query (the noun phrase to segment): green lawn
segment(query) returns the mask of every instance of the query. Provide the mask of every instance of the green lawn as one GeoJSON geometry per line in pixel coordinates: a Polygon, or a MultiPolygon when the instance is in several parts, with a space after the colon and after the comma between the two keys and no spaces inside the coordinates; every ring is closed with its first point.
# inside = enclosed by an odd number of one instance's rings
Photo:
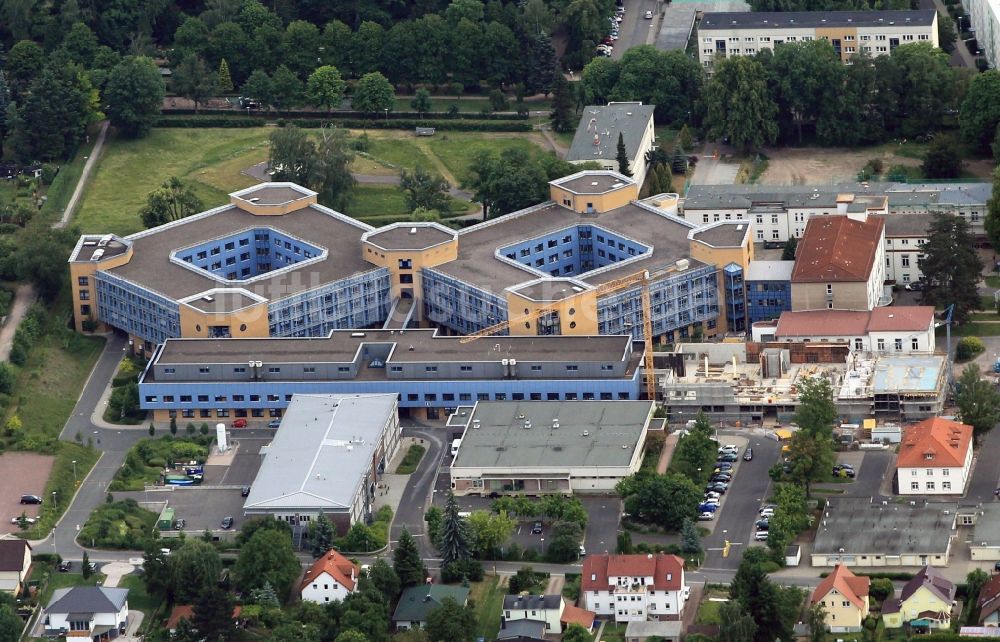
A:
{"type": "Polygon", "coordinates": [[[160,606],[160,599],[148,594],[143,578],[140,575],[130,574],[122,577],[119,582],[118,587],[130,589],[128,599],[130,609],[135,609],[143,612],[148,616],[160,606]]]}
{"type": "Polygon", "coordinates": [[[85,580],[79,572],[80,566],[78,563],[74,563],[74,570],[78,572],[64,573],[60,573],[52,569],[47,584],[40,594],[39,601],[42,605],[47,604],[56,589],[77,586],[96,586],[99,581],[103,582],[105,576],[99,573],[95,573],[85,580]]]}
{"type": "Polygon", "coordinates": [[[150,192],[173,175],[189,181],[207,208],[223,204],[228,193],[256,183],[254,179],[239,172],[267,157],[267,132],[266,128],[228,129],[164,129],[153,129],[149,136],[138,140],[110,139],[93,177],[74,221],[84,233],[110,232],[128,234],[143,229],[138,214],[150,192]]]}
{"type": "Polygon", "coordinates": [[[409,447],[406,454],[397,469],[395,474],[412,474],[416,468],[426,451],[425,447],[418,444],[414,444],[409,447]]]}
{"type": "Polygon", "coordinates": [[[494,640],[499,632],[504,592],[498,585],[499,578],[495,576],[486,576],[482,581],[471,584],[470,600],[475,602],[477,626],[477,636],[483,637],[487,640],[494,640]]]}
{"type": "Polygon", "coordinates": [[[344,213],[358,219],[363,220],[373,217],[398,216],[405,218],[409,211],[404,194],[398,187],[390,185],[364,185],[360,184],[355,187],[351,201],[344,209],[344,213]]]}
{"type": "Polygon", "coordinates": [[[64,210],[73,192],[85,165],[92,151],[97,138],[99,127],[95,125],[89,128],[89,142],[82,144],[71,161],[62,165],[56,177],[46,192],[46,201],[41,210],[42,215],[51,215],[55,218],[61,217],[64,210]]]}
{"type": "Polygon", "coordinates": [[[418,165],[428,169],[434,168],[433,164],[419,147],[410,140],[386,137],[378,137],[385,134],[372,132],[368,134],[369,138],[369,144],[368,153],[373,157],[399,168],[413,169],[418,165]]]}
{"type": "Polygon", "coordinates": [[[601,632],[601,642],[624,642],[626,629],[627,627],[626,623],[609,622],[605,624],[602,634],[601,632]]]}
{"type": "Polygon", "coordinates": [[[533,156],[545,153],[541,148],[521,135],[512,134],[454,132],[445,132],[427,140],[432,151],[460,183],[466,181],[469,175],[469,167],[477,154],[483,151],[501,152],[507,149],[516,148],[523,149],[533,156]]]}
{"type": "Polygon", "coordinates": [[[988,287],[1000,289],[1000,276],[985,276],[985,282],[988,287]]]}

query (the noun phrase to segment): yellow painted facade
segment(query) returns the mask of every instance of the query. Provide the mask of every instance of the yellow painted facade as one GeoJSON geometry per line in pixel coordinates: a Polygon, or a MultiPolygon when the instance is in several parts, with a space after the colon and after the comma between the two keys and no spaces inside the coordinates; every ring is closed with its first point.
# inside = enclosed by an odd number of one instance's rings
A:
{"type": "MultiPolygon", "coordinates": [[[[132,257],[133,249],[129,246],[124,253],[97,261],[74,261],[70,263],[71,282],[74,319],[74,327],[77,332],[84,332],[84,322],[97,318],[96,302],[97,296],[94,276],[98,270],[110,269],[128,263],[132,257]],[[89,314],[84,314],[82,306],[89,306],[89,314]]],[[[101,321],[94,330],[102,332],[106,330],[106,325],[101,321]]]]}
{"type": "Polygon", "coordinates": [[[268,306],[267,302],[260,302],[233,312],[217,313],[210,313],[199,310],[188,304],[180,303],[179,309],[181,336],[185,338],[206,338],[210,336],[210,327],[228,327],[230,335],[235,338],[269,337],[268,306]]]}
{"type": "Polygon", "coordinates": [[[729,330],[724,307],[726,303],[725,282],[722,269],[728,264],[733,263],[741,266],[745,276],[750,263],[754,258],[754,244],[752,240],[752,234],[748,233],[744,236],[742,247],[715,247],[695,239],[690,240],[690,251],[691,257],[708,265],[715,265],[717,269],[717,284],[718,300],[720,304],[720,314],[718,315],[716,329],[704,328],[704,334],[709,337],[726,334],[729,330]]]}
{"type": "Polygon", "coordinates": [[[456,260],[458,255],[458,242],[456,238],[425,249],[417,250],[386,250],[368,241],[362,242],[362,255],[365,260],[375,265],[387,268],[390,273],[391,292],[393,300],[403,298],[404,294],[414,300],[415,309],[413,319],[417,321],[421,320],[423,311],[422,298],[423,293],[422,274],[423,268],[430,268],[456,260]]]}
{"type": "Polygon", "coordinates": [[[846,629],[860,629],[869,612],[869,599],[867,595],[863,597],[863,608],[859,608],[850,600],[833,587],[821,601],[826,613],[826,624],[831,630],[846,629]]]}
{"type": "Polygon", "coordinates": [[[859,50],[858,36],[856,27],[834,27],[830,28],[815,28],[815,35],[816,39],[825,39],[831,42],[839,39],[841,52],[840,56],[842,62],[846,62],[854,55],[853,52],[847,52],[849,47],[853,48],[855,52],[859,50]]]}
{"type": "MultiPolygon", "coordinates": [[[[947,602],[922,585],[906,600],[902,602],[898,612],[884,614],[883,619],[887,628],[897,628],[902,627],[904,623],[918,618],[920,613],[928,611],[936,613],[951,613],[951,604],[947,602]]],[[[950,618],[947,623],[941,623],[940,627],[947,628],[950,624],[950,618]]],[[[939,626],[937,622],[931,620],[932,627],[939,626]]]]}
{"type": "Polygon", "coordinates": [[[577,212],[584,213],[591,209],[598,213],[612,210],[626,205],[633,200],[638,200],[639,186],[634,183],[630,183],[616,189],[600,194],[579,194],[550,183],[550,199],[577,212]]]}
{"type": "Polygon", "coordinates": [[[556,302],[535,301],[513,292],[508,291],[506,295],[507,305],[511,320],[509,332],[513,335],[538,335],[539,310],[548,309],[552,311],[542,315],[542,319],[551,314],[558,314],[560,335],[598,335],[597,301],[595,290],[586,290],[577,294],[556,302]]]}
{"type": "Polygon", "coordinates": [[[251,199],[244,199],[231,193],[230,198],[230,203],[245,211],[258,216],[280,216],[306,207],[317,203],[317,197],[315,194],[309,195],[304,194],[294,200],[285,203],[277,204],[266,204],[255,202],[251,199]]]}

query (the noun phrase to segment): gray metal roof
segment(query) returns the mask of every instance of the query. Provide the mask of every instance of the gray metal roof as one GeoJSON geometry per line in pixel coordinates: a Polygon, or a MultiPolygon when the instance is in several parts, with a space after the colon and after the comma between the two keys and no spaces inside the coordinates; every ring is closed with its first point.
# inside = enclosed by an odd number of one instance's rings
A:
{"type": "Polygon", "coordinates": [[[611,103],[605,106],[593,105],[585,107],[569,151],[566,157],[566,161],[587,161],[612,160],[616,158],[619,133],[623,136],[627,154],[630,160],[636,157],[644,134],[653,116],[655,106],[642,104],[637,102],[624,102],[622,103],[611,103]],[[595,135],[599,144],[594,145],[595,135]]]}
{"type": "Polygon", "coordinates": [[[755,260],[750,262],[745,278],[746,281],[790,281],[794,265],[794,260],[784,261],[775,261],[755,260]]]}
{"type": "Polygon", "coordinates": [[[504,596],[503,605],[503,610],[531,610],[554,609],[559,608],[562,601],[562,596],[557,594],[537,595],[528,594],[524,595],[518,594],[508,594],[504,596]]]}
{"type": "Polygon", "coordinates": [[[501,620],[501,629],[497,635],[497,640],[514,639],[531,639],[544,640],[546,622],[539,620],[529,619],[501,620]]]}
{"type": "Polygon", "coordinates": [[[832,555],[839,554],[842,548],[845,555],[876,555],[890,556],[906,554],[944,555],[948,550],[954,524],[957,505],[952,503],[926,503],[918,501],[914,507],[906,503],[891,501],[887,505],[873,504],[867,499],[830,498],[819,524],[812,554],[832,555]]]}
{"type": "Polygon", "coordinates": [[[972,546],[1000,547],[1000,508],[991,503],[985,503],[979,509],[981,512],[976,521],[970,541],[972,546]]]}
{"type": "Polygon", "coordinates": [[[339,510],[348,509],[352,504],[371,464],[373,455],[386,425],[396,409],[396,394],[375,395],[294,395],[284,415],[280,427],[270,445],[265,448],[263,462],[244,505],[246,512],[339,510]]]}
{"type": "Polygon", "coordinates": [[[933,217],[932,213],[913,213],[909,214],[897,214],[881,217],[885,223],[885,234],[886,238],[901,237],[925,237],[933,217]]]}
{"type": "Polygon", "coordinates": [[[440,606],[443,600],[450,597],[461,605],[465,605],[468,599],[469,589],[461,586],[454,586],[435,584],[426,584],[404,588],[392,618],[393,622],[424,622],[429,613],[440,606]]]}
{"type": "Polygon", "coordinates": [[[746,221],[720,221],[688,232],[688,238],[699,241],[712,247],[741,247],[750,233],[750,223],[746,221]]]}
{"type": "Polygon", "coordinates": [[[724,30],[745,28],[768,29],[795,28],[870,27],[931,26],[936,14],[932,9],[926,10],[849,11],[801,11],[779,12],[705,12],[698,31],[717,29],[724,30]]]}
{"type": "Polygon", "coordinates": [[[493,468],[522,470],[534,468],[613,466],[627,466],[640,443],[652,412],[652,403],[648,401],[510,401],[506,402],[478,402],[469,417],[459,450],[452,468],[493,468]]]}
{"type": "Polygon", "coordinates": [[[123,608],[127,601],[129,589],[120,588],[77,586],[66,588],[56,589],[53,594],[46,609],[47,613],[78,613],[85,614],[108,613],[117,613],[123,608]]]}

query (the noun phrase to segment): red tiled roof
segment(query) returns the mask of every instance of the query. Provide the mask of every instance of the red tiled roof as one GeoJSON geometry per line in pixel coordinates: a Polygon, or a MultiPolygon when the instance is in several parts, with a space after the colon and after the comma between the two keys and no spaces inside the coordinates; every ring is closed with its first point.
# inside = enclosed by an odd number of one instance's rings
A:
{"type": "Polygon", "coordinates": [[[349,592],[354,590],[360,570],[357,566],[337,551],[331,550],[315,561],[306,573],[299,587],[300,591],[305,588],[324,572],[328,574],[336,581],[345,587],[349,592]]]}
{"type": "Polygon", "coordinates": [[[876,308],[871,311],[867,331],[872,332],[894,332],[923,331],[928,329],[933,322],[934,316],[934,306],[894,306],[876,308]]]}
{"type": "Polygon", "coordinates": [[[971,446],[973,430],[971,426],[938,417],[934,417],[904,428],[897,461],[897,468],[958,467],[964,466],[968,451],[971,446]]]}
{"type": "Polygon", "coordinates": [[[811,605],[821,601],[831,590],[835,589],[846,599],[860,609],[864,610],[864,598],[868,596],[869,592],[870,578],[855,576],[845,565],[837,564],[833,572],[821,581],[812,595],[811,605]]]}
{"type": "Polygon", "coordinates": [[[819,310],[785,311],[780,315],[775,332],[776,338],[805,336],[812,337],[831,337],[860,336],[872,332],[916,332],[928,330],[934,319],[934,308],[930,306],[901,306],[895,307],[876,308],[870,312],[866,311],[840,310],[819,310]]]}
{"type": "Polygon", "coordinates": [[[984,584],[980,591],[978,602],[978,606],[980,610],[979,624],[981,625],[986,619],[989,616],[1000,609],[1000,573],[991,576],[989,580],[984,584]]]}
{"type": "MultiPolygon", "coordinates": [[[[193,615],[193,605],[177,605],[172,610],[166,624],[168,630],[175,630],[181,619],[185,619],[191,622],[193,615]]],[[[235,620],[239,618],[242,612],[242,606],[236,605],[233,610],[232,617],[235,620]]]]}
{"type": "Polygon", "coordinates": [[[580,625],[589,631],[593,628],[596,617],[595,613],[576,606],[566,604],[560,617],[560,623],[568,625],[575,623],[580,625]]]}
{"type": "Polygon", "coordinates": [[[612,555],[607,553],[599,555],[589,555],[584,559],[581,590],[606,590],[610,588],[609,577],[621,576],[634,577],[653,577],[652,587],[657,590],[680,590],[682,585],[683,561],[677,555],[657,554],[612,555]],[[670,580],[666,579],[669,572],[670,580]]]}
{"type": "Polygon", "coordinates": [[[885,222],[879,218],[871,217],[863,222],[844,216],[821,216],[812,218],[808,221],[804,235],[799,242],[791,282],[846,282],[867,281],[873,266],[877,251],[881,244],[885,222]]]}

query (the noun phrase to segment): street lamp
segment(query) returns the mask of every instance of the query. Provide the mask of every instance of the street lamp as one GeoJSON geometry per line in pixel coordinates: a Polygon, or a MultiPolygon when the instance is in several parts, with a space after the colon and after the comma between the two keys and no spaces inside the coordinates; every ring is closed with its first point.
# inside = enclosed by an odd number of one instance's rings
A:
{"type": "Polygon", "coordinates": [[[74,480],[76,483],[77,479],[77,471],[76,466],[77,462],[76,460],[72,460],[73,467],[74,473],[74,480]]]}
{"type": "Polygon", "coordinates": [[[57,509],[57,491],[52,491],[53,500],[53,504],[57,509]]]}

